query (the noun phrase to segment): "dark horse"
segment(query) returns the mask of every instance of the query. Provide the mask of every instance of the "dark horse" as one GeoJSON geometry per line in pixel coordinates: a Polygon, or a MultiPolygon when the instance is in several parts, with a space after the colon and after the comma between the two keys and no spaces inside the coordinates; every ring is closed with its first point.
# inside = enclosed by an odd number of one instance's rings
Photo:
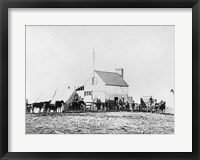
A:
{"type": "Polygon", "coordinates": [[[47,101],[45,101],[44,104],[44,110],[47,114],[49,112],[50,113],[52,109],[55,113],[56,109],[56,108],[54,104],[51,104],[51,100],[47,101]]]}
{"type": "Polygon", "coordinates": [[[161,109],[162,113],[165,113],[166,103],[167,102],[163,102],[160,106],[160,111],[161,109]]]}
{"type": "Polygon", "coordinates": [[[61,108],[64,103],[63,99],[62,101],[56,101],[55,104],[51,104],[51,101],[48,101],[44,102],[44,103],[45,112],[49,113],[48,112],[50,113],[53,109],[53,112],[58,112],[56,111],[60,112],[59,111],[61,112],[61,108]]]}
{"type": "Polygon", "coordinates": [[[34,113],[34,109],[37,108],[39,108],[39,112],[40,114],[42,107],[43,109],[44,103],[45,102],[36,102],[32,104],[31,107],[32,113],[34,113]]]}
{"type": "Polygon", "coordinates": [[[161,101],[160,103],[156,103],[155,106],[155,111],[157,112],[161,111],[161,113],[165,113],[166,106],[166,102],[161,101]]]}
{"type": "Polygon", "coordinates": [[[56,101],[55,103],[56,111],[60,112],[61,114],[61,110],[63,103],[64,105],[64,101],[62,100],[60,101],[56,101]]]}

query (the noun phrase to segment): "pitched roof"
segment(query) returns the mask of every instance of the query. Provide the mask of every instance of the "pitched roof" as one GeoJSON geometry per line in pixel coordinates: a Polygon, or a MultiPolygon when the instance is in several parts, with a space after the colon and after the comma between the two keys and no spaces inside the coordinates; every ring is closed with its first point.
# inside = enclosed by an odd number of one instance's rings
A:
{"type": "Polygon", "coordinates": [[[119,73],[111,72],[99,71],[95,70],[95,71],[99,77],[103,80],[106,85],[119,86],[128,87],[128,85],[121,76],[122,75],[117,74],[119,73]]]}

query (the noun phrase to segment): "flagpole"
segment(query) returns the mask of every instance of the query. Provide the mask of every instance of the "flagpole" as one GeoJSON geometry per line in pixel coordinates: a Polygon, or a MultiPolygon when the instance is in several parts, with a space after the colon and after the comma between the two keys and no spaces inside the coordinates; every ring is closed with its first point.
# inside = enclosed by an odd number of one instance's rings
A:
{"type": "Polygon", "coordinates": [[[95,76],[95,72],[94,74],[95,66],[95,56],[94,47],[93,49],[93,79],[95,76]]]}
{"type": "Polygon", "coordinates": [[[92,84],[92,89],[93,87],[92,92],[92,101],[94,98],[94,88],[95,74],[95,56],[94,47],[93,49],[93,71],[92,84]]]}

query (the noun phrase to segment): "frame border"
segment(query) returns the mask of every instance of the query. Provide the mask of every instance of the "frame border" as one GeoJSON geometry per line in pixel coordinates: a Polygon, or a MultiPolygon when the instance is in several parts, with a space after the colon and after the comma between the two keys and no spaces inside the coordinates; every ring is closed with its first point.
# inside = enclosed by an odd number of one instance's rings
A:
{"type": "Polygon", "coordinates": [[[153,159],[157,158],[162,159],[175,159],[180,158],[189,160],[189,159],[193,160],[200,159],[200,126],[200,112],[199,108],[200,100],[199,96],[200,88],[199,82],[200,78],[200,58],[199,54],[200,42],[200,4],[199,0],[123,0],[95,0],[97,1],[89,0],[0,0],[0,36],[0,59],[0,143],[0,159],[49,159],[47,158],[56,159],[99,159],[142,159],[153,159]],[[134,153],[126,152],[116,152],[118,153],[110,152],[105,153],[101,152],[55,152],[8,152],[8,64],[8,8],[192,8],[192,77],[192,137],[192,152],[132,152],[134,153]]]}

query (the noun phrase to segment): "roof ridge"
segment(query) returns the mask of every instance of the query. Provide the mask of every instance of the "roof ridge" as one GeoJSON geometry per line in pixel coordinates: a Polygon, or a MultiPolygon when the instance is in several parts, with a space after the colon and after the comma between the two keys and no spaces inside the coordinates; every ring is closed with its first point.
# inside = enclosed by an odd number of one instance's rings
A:
{"type": "Polygon", "coordinates": [[[113,72],[105,71],[95,70],[93,71],[102,72],[108,73],[119,74],[117,72],[113,72]]]}

